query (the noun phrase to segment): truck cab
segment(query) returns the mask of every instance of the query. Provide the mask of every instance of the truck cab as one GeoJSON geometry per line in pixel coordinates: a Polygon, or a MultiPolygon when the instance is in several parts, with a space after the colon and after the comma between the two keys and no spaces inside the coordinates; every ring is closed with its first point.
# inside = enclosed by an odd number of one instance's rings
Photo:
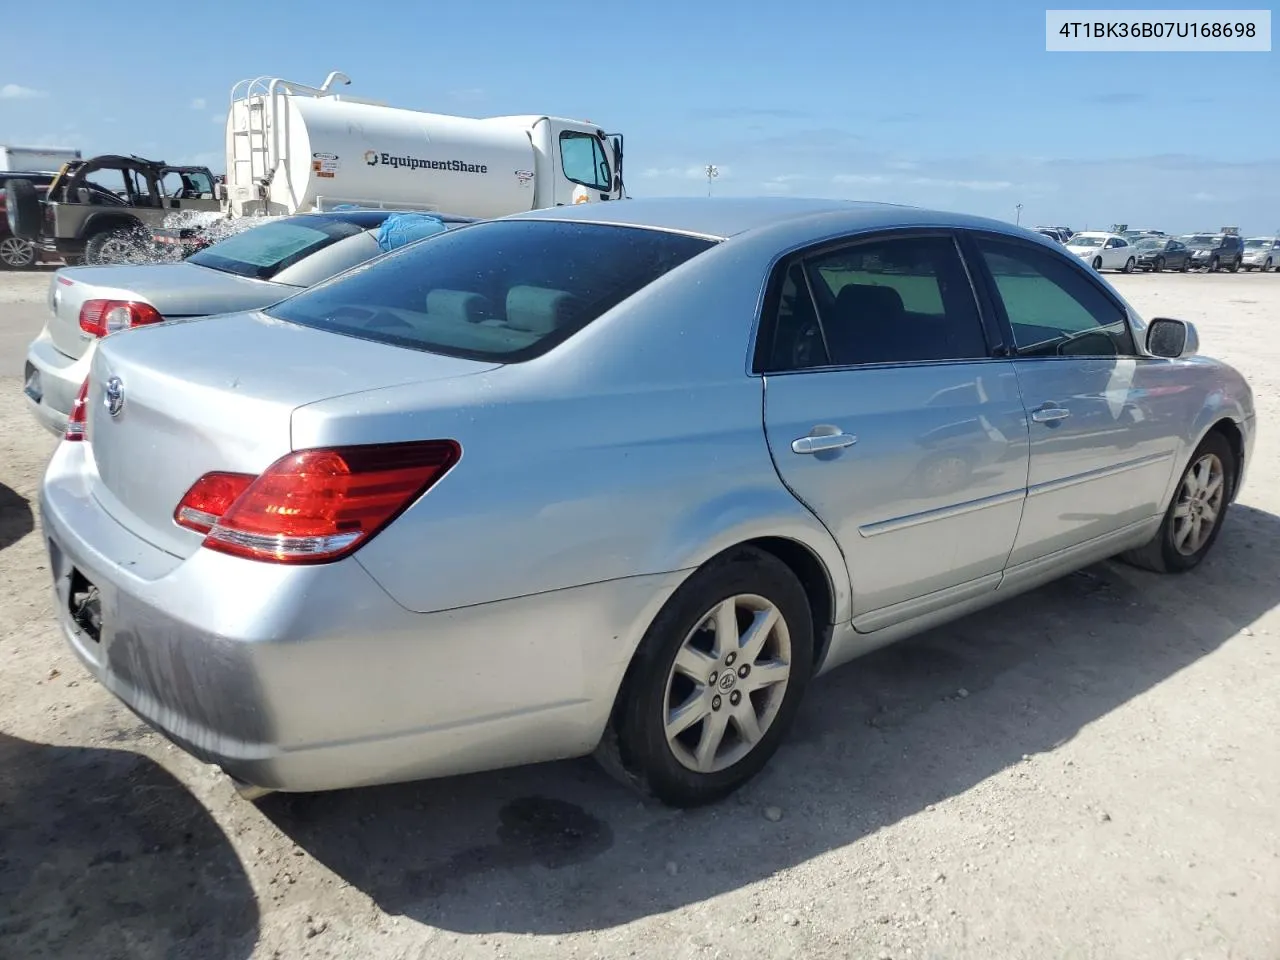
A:
{"type": "Polygon", "coordinates": [[[604,201],[622,198],[622,135],[609,135],[587,121],[575,122],[545,117],[530,118],[531,137],[540,168],[537,172],[539,180],[550,185],[553,193],[550,205],[566,205],[578,202],[604,201]]]}

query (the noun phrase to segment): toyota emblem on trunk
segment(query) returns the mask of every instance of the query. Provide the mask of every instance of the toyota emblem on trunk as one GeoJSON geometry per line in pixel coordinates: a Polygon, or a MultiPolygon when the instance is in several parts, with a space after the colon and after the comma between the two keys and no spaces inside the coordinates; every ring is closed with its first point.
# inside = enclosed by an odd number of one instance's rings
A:
{"type": "Polygon", "coordinates": [[[113,376],[107,381],[104,391],[104,404],[110,416],[117,417],[123,408],[124,400],[123,384],[119,377],[113,376]]]}

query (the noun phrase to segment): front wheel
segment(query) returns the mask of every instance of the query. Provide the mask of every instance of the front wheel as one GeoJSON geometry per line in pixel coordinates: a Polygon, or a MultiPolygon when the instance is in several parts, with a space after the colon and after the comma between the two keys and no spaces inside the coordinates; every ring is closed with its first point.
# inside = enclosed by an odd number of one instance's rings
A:
{"type": "Polygon", "coordinates": [[[1273,267],[1273,262],[1269,257],[1265,262],[1261,268],[1261,272],[1265,273],[1271,271],[1273,267]]]}
{"type": "Polygon", "coordinates": [[[610,726],[596,754],[603,766],[621,780],[671,806],[688,808],[718,801],[755,776],[773,756],[791,724],[813,669],[814,631],[807,595],[795,574],[774,555],[752,548],[738,548],[710,562],[679,587],[645,633],[619,693],[610,726]]]}
{"type": "Polygon", "coordinates": [[[1154,263],[1153,268],[1154,272],[1161,272],[1164,270],[1165,264],[1163,257],[1157,257],[1154,263]]]}
{"type": "Polygon", "coordinates": [[[1101,257],[1095,257],[1092,264],[1094,269],[1098,271],[1102,270],[1102,261],[1101,257]]]}
{"type": "Polygon", "coordinates": [[[1242,264],[1242,259],[1238,258],[1231,264],[1230,271],[1234,273],[1238,272],[1242,264]]]}
{"type": "Polygon", "coordinates": [[[1135,265],[1135,259],[1131,256],[1126,262],[1123,268],[1123,273],[1130,274],[1134,271],[1135,265]]]}
{"type": "Polygon", "coordinates": [[[1123,554],[1119,557],[1134,566],[1161,573],[1181,573],[1192,569],[1204,559],[1218,537],[1236,480],[1238,466],[1231,446],[1220,433],[1211,432],[1203,440],[1191,457],[1157,534],[1144,546],[1123,554]]]}
{"type": "Polygon", "coordinates": [[[1180,270],[1180,272],[1184,273],[1189,272],[1191,265],[1189,258],[1184,258],[1180,270]]]}

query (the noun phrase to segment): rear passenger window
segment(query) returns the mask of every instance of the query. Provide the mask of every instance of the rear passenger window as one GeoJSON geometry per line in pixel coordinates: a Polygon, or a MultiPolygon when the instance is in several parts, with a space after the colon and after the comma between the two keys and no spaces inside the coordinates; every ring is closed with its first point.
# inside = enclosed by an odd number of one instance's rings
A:
{"type": "MultiPolygon", "coordinates": [[[[269,316],[338,333],[456,357],[499,362],[520,362],[542,355],[659,278],[715,244],[711,240],[656,229],[577,222],[498,220],[476,223],[411,244],[381,256],[362,267],[282,300],[266,311],[269,316]]],[[[266,224],[241,234],[246,237],[271,228],[266,224]]]]}
{"type": "Polygon", "coordinates": [[[828,365],[840,366],[986,358],[990,355],[968,277],[952,240],[941,236],[885,239],[858,244],[788,264],[781,286],[769,367],[774,371],[828,365]]]}
{"type": "Polygon", "coordinates": [[[1137,353],[1124,312],[1094,284],[1084,277],[1063,257],[1029,246],[982,237],[976,242],[993,276],[1010,323],[1018,356],[1128,356],[1137,353]]]}

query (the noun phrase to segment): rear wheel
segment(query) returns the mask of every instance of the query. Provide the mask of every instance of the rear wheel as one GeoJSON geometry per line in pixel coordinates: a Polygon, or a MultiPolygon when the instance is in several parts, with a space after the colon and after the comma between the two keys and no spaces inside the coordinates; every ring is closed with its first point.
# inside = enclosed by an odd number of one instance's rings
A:
{"type": "Polygon", "coordinates": [[[40,236],[42,216],[39,194],[31,181],[24,179],[12,179],[4,182],[4,188],[6,204],[6,215],[11,233],[17,238],[32,241],[38,240],[40,236]]]}
{"type": "Polygon", "coordinates": [[[808,598],[795,574],[773,555],[750,547],[723,554],[692,575],[672,596],[645,634],[619,693],[610,727],[596,755],[604,767],[624,782],[674,807],[693,807],[720,800],[757,774],[774,754],[792,722],[813,668],[813,627],[808,598]]]}
{"type": "Polygon", "coordinates": [[[1242,264],[1242,258],[1237,258],[1232,264],[1229,268],[1232,273],[1238,272],[1242,264]]]}
{"type": "Polygon", "coordinates": [[[25,269],[30,267],[36,262],[36,248],[30,241],[14,236],[7,236],[0,240],[0,265],[8,269],[25,269]]]}
{"type": "Polygon", "coordinates": [[[1121,559],[1135,566],[1161,573],[1181,573],[1196,567],[1209,552],[1217,538],[1228,509],[1238,467],[1232,447],[1221,434],[1215,431],[1208,434],[1190,458],[1158,532],[1146,545],[1121,555],[1121,559]]]}
{"type": "Polygon", "coordinates": [[[1272,270],[1273,266],[1273,262],[1269,257],[1265,262],[1261,268],[1261,272],[1268,272],[1272,270]]]}
{"type": "Polygon", "coordinates": [[[1217,256],[1211,258],[1208,268],[1210,272],[1217,272],[1220,267],[1220,262],[1217,256]]]}

